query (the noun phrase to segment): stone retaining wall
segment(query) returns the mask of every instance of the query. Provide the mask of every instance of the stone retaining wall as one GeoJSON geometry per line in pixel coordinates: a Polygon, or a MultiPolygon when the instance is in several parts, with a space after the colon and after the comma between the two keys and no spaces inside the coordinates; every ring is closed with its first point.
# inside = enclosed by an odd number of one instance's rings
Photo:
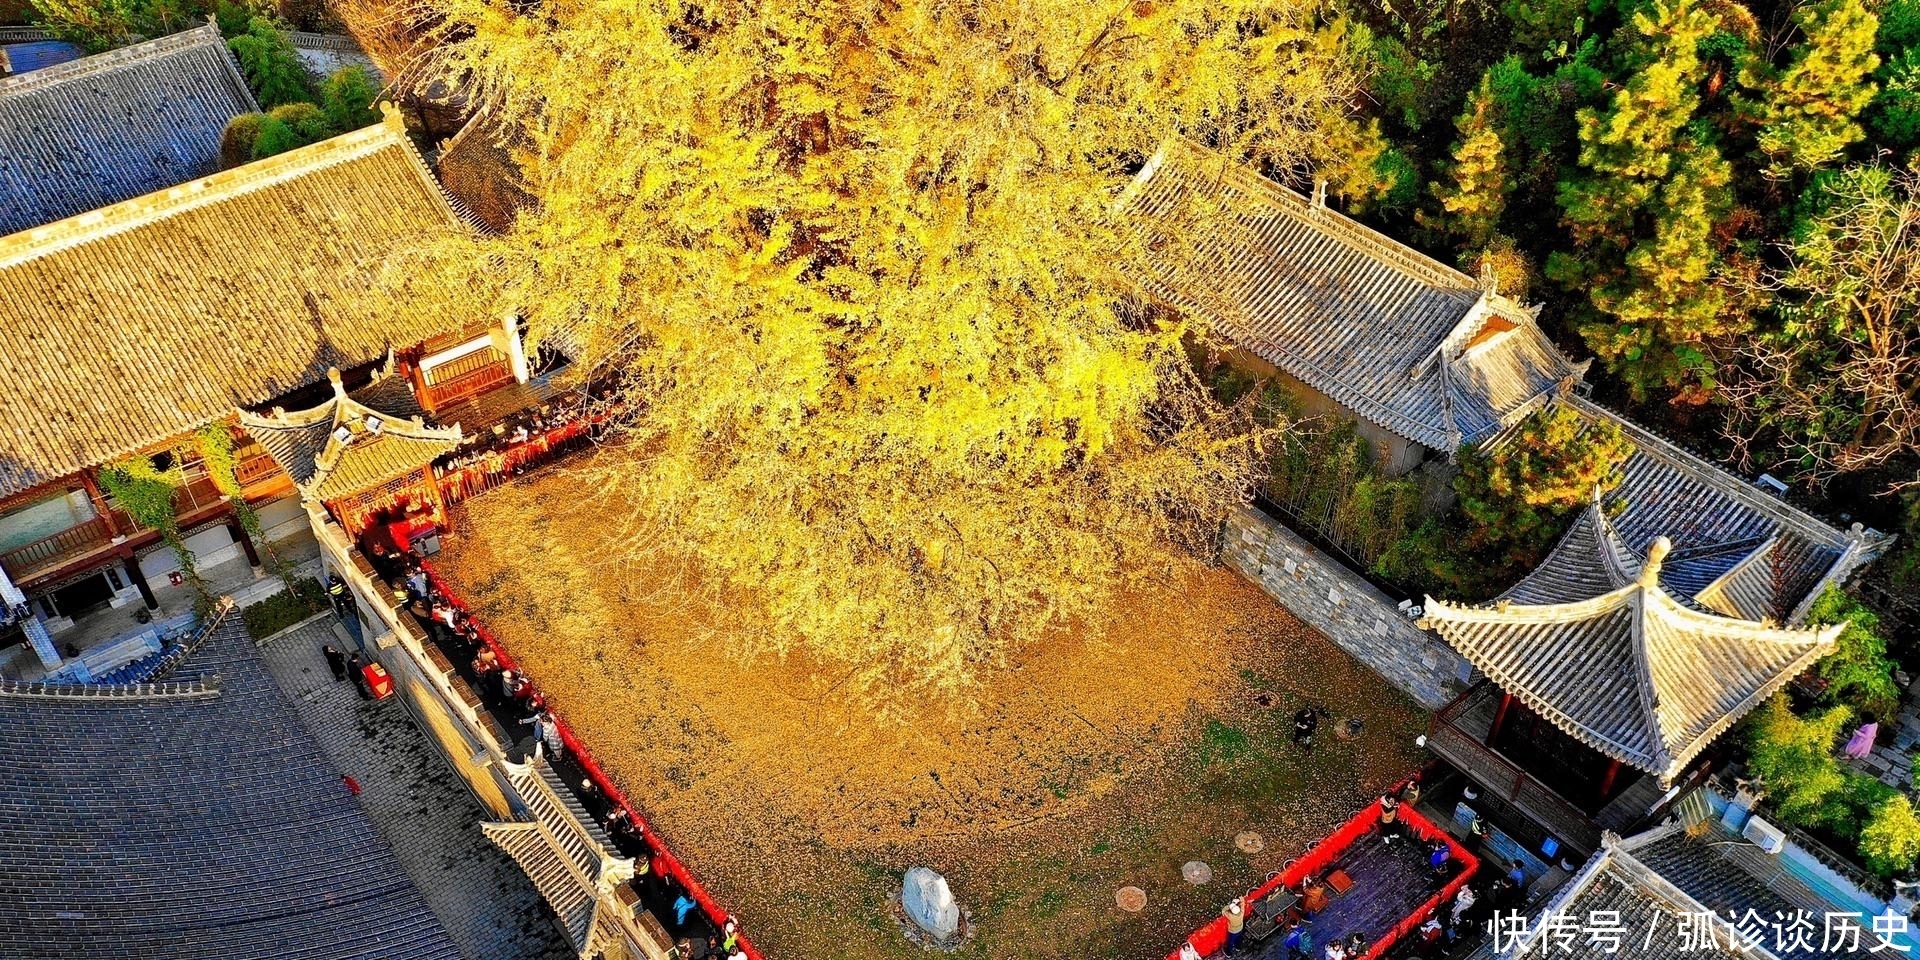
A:
{"type": "Polygon", "coordinates": [[[1430,710],[1446,705],[1464,689],[1469,670],[1465,661],[1437,636],[1418,627],[1373,585],[1255,508],[1247,506],[1229,515],[1222,560],[1261,586],[1275,600],[1430,710]]]}

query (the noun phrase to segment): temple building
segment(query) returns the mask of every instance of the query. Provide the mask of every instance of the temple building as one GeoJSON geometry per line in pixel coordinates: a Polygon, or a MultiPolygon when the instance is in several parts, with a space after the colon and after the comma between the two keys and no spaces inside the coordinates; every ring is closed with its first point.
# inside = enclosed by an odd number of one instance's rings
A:
{"type": "Polygon", "coordinates": [[[90,57],[0,77],[0,235],[16,233],[175,186],[218,171],[221,134],[232,117],[259,109],[216,26],[208,25],[90,57]]]}
{"type": "Polygon", "coordinates": [[[77,686],[0,681],[0,810],[0,845],[8,854],[0,877],[0,941],[15,960],[105,960],[136,956],[158,960],[336,960],[463,960],[460,953],[281,689],[276,686],[237,612],[222,606],[195,637],[123,681],[77,686]]]}
{"type": "Polygon", "coordinates": [[[1119,203],[1142,263],[1144,291],[1175,309],[1205,316],[1243,351],[1236,363],[1279,379],[1303,400],[1307,416],[1344,410],[1375,445],[1387,474],[1402,474],[1435,454],[1448,457],[1462,444],[1483,442],[1581,381],[1588,364],[1569,362],[1536,325],[1536,311],[1499,294],[1490,280],[1477,281],[1328,208],[1323,197],[1307,198],[1185,139],[1173,138],[1148,161],[1119,203]]]}
{"type": "MultiPolygon", "coordinates": [[[[0,598],[32,610],[0,633],[28,640],[36,657],[21,661],[20,646],[0,655],[0,670],[15,676],[55,675],[96,645],[102,652],[79,677],[115,668],[111,628],[75,630],[75,621],[101,610],[128,608],[121,629],[135,629],[140,607],[165,617],[158,581],[178,567],[157,531],[141,527],[101,489],[97,472],[123,458],[156,455],[183,472],[175,509],[188,546],[207,564],[242,553],[257,568],[260,556],[189,441],[195,431],[214,423],[236,428],[238,410],[312,407],[332,367],[358,382],[393,353],[405,357],[388,389],[416,395],[425,410],[461,404],[488,390],[525,381],[529,372],[515,321],[463,316],[450,292],[423,281],[398,298],[386,296],[377,273],[397,263],[396,254],[432,237],[468,229],[410,142],[396,112],[389,109],[382,123],[280,155],[0,238],[0,383],[9,409],[32,412],[9,421],[0,447],[0,598]]],[[[236,431],[237,480],[265,526],[310,536],[295,484],[263,446],[236,431]]],[[[208,45],[198,30],[165,39],[193,51],[208,45]]],[[[0,200],[21,195],[2,175],[0,200]]],[[[54,178],[85,179],[86,167],[54,178]]]]}
{"type": "Polygon", "coordinates": [[[1389,475],[1449,459],[1462,445],[1494,450],[1531,413],[1553,406],[1621,429],[1634,445],[1618,486],[1604,492],[1542,564],[1488,608],[1428,599],[1421,622],[1456,651],[1467,692],[1438,713],[1429,743],[1441,759],[1467,777],[1479,808],[1499,812],[1516,842],[1536,856],[1597,849],[1603,830],[1627,831],[1656,817],[1707,769],[1708,747],[1759,702],[1831,650],[1834,631],[1795,629],[1819,594],[1886,550],[1892,538],[1858,526],[1840,531],[1583,397],[1586,364],[1567,360],[1534,322],[1538,311],[1390,239],[1201,146],[1175,137],[1149,159],[1118,203],[1143,270],[1143,291],[1167,307],[1204,318],[1237,349],[1228,362],[1291,388],[1310,416],[1334,413],[1353,419],[1389,475]]]}
{"type": "MultiPolygon", "coordinates": [[[[1780,871],[1771,854],[1710,818],[1677,818],[1630,838],[1608,833],[1593,857],[1534,914],[1508,932],[1489,955],[1502,959],[1551,956],[1590,960],[1667,960],[1679,956],[1773,960],[1855,959],[1900,954],[1903,949],[1878,946],[1870,917],[1855,904],[1841,903],[1780,871]]],[[[1890,941],[1911,950],[1911,940],[1902,933],[1890,941]]]]}
{"type": "MultiPolygon", "coordinates": [[[[1716,611],[1700,597],[1723,597],[1724,577],[1694,594],[1677,587],[1687,573],[1670,540],[1660,536],[1643,556],[1619,535],[1598,499],[1539,567],[1489,606],[1466,606],[1428,598],[1422,625],[1438,632],[1488,678],[1489,686],[1469,694],[1471,709],[1450,708],[1449,722],[1435,733],[1435,748],[1498,795],[1514,796],[1518,785],[1504,780],[1512,767],[1553,784],[1553,791],[1606,827],[1639,823],[1673,784],[1691,774],[1709,745],[1761,701],[1830,652],[1842,627],[1790,628],[1716,611]]],[[[1568,843],[1589,849],[1598,832],[1578,822],[1556,824],[1568,843]]]]}

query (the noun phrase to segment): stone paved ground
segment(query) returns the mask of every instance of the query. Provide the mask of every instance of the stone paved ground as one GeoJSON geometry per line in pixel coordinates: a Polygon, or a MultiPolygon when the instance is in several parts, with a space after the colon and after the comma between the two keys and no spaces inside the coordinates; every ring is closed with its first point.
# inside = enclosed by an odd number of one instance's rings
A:
{"type": "Polygon", "coordinates": [[[459,778],[444,764],[397,698],[378,703],[361,700],[351,683],[334,681],[319,651],[327,641],[346,647],[331,619],[322,617],[281,634],[261,651],[274,678],[295,702],[303,720],[341,771],[359,781],[363,806],[468,960],[571,960],[572,954],[531,884],[508,857],[486,840],[477,825],[485,814],[459,778]]]}

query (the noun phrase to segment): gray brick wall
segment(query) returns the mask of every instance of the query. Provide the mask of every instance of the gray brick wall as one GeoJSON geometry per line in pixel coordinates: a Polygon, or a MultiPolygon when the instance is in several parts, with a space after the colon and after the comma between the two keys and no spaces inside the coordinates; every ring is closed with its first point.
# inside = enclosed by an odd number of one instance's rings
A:
{"type": "Polygon", "coordinates": [[[1467,668],[1463,659],[1435,635],[1419,628],[1374,586],[1258,510],[1247,506],[1229,516],[1222,559],[1258,584],[1279,603],[1429,709],[1439,709],[1461,692],[1467,668]]]}

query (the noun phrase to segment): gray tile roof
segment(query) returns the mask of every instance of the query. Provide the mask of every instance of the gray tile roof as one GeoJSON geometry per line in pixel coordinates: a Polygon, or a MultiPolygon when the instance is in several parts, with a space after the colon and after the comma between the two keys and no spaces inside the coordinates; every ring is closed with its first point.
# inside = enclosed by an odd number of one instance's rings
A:
{"type": "Polygon", "coordinates": [[[1476,608],[1428,598],[1422,625],[1436,631],[1503,690],[1603,754],[1670,781],[1710,743],[1767,696],[1831,650],[1840,628],[1788,629],[1705,611],[1672,595],[1662,575],[1669,544],[1660,539],[1644,559],[1624,542],[1596,501],[1537,569],[1496,603],[1476,608]]]}
{"type": "MultiPolygon", "coordinates": [[[[1621,842],[1622,849],[1685,894],[1721,917],[1746,918],[1750,912],[1764,922],[1795,915],[1804,910],[1821,923],[1828,912],[1846,912],[1782,869],[1779,856],[1766,853],[1752,843],[1725,829],[1717,820],[1708,820],[1690,830],[1669,824],[1621,842]]],[[[1773,949],[1782,960],[1809,960],[1868,955],[1820,950],[1820,937],[1816,936],[1810,948],[1773,949]]]]}
{"type": "Polygon", "coordinates": [[[1479,441],[1579,380],[1586,365],[1569,363],[1539,331],[1532,312],[1497,294],[1487,293],[1472,279],[1182,138],[1164,144],[1119,202],[1142,265],[1142,283],[1150,294],[1182,310],[1210,318],[1220,333],[1376,424],[1426,447],[1451,451],[1458,443],[1479,441]]]}
{"type": "Polygon", "coordinates": [[[0,951],[17,960],[116,960],[133,956],[163,960],[461,960],[439,924],[268,673],[238,616],[228,616],[167,680],[156,684],[108,687],[0,686],[0,895],[0,951]]]}
{"type": "Polygon", "coordinates": [[[84,50],[76,45],[48,38],[22,39],[11,38],[4,32],[0,32],[0,56],[5,58],[4,69],[0,69],[0,73],[18,75],[77,60],[84,56],[84,50]]]}
{"type": "Polygon", "coordinates": [[[1893,538],[1868,530],[1840,531],[1592,402],[1576,397],[1556,399],[1590,420],[1616,423],[1637,448],[1623,466],[1624,481],[1605,495],[1618,536],[1634,551],[1643,555],[1660,536],[1674,544],[1663,571],[1663,582],[1677,595],[1691,598],[1707,609],[1731,616],[1796,624],[1824,584],[1839,581],[1884,551],[1893,538]]]}
{"type": "Polygon", "coordinates": [[[232,117],[258,109],[217,29],[210,25],[0,81],[0,236],[28,229],[167,188],[217,171],[221,132],[232,117]]]}
{"type": "MultiPolygon", "coordinates": [[[[1495,953],[1502,960],[1526,957],[1563,957],[1575,960],[1674,960],[1678,957],[1741,957],[1762,960],[1857,960],[1874,954],[1826,943],[1826,914],[1846,912],[1781,874],[1772,858],[1709,822],[1698,838],[1672,823],[1625,840],[1608,833],[1601,850],[1528,922],[1528,934],[1495,953]],[[1614,913],[1624,933],[1615,944],[1593,941],[1590,931],[1596,914],[1614,913]],[[1791,930],[1800,909],[1810,916],[1809,948],[1791,930]],[[1699,932],[1704,926],[1712,930],[1711,947],[1699,932]],[[1546,918],[1557,915],[1566,919],[1559,925],[1549,924],[1546,918]],[[1711,925],[1700,923],[1703,914],[1714,915],[1711,925]]],[[[1871,935],[1860,936],[1861,947],[1871,946],[1871,935]]]]}

